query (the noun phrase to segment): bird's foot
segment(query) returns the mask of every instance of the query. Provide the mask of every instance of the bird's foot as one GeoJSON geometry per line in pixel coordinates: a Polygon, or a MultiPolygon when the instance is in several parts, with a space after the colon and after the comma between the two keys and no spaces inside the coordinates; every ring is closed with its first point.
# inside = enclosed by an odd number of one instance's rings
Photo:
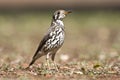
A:
{"type": "Polygon", "coordinates": [[[59,72],[59,67],[55,61],[53,61],[53,64],[56,71],[59,72]]]}
{"type": "Polygon", "coordinates": [[[59,67],[56,62],[53,61],[52,63],[50,60],[46,60],[46,64],[44,64],[46,68],[46,69],[51,70],[57,70],[55,71],[59,72],[59,67]]]}
{"type": "Polygon", "coordinates": [[[46,61],[46,64],[45,64],[49,71],[51,68],[51,64],[48,58],[46,61]]]}

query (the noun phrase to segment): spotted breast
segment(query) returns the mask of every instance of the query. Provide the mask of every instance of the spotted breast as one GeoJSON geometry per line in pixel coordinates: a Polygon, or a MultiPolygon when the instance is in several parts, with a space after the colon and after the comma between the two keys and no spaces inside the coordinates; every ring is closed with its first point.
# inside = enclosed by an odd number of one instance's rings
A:
{"type": "Polygon", "coordinates": [[[43,49],[44,49],[45,53],[47,51],[51,52],[49,51],[53,51],[56,50],[60,48],[64,42],[65,33],[64,30],[64,25],[63,25],[61,21],[61,23],[59,22],[60,23],[55,24],[57,23],[53,23],[54,27],[52,28],[51,29],[50,27],[49,38],[46,42],[43,49]]]}

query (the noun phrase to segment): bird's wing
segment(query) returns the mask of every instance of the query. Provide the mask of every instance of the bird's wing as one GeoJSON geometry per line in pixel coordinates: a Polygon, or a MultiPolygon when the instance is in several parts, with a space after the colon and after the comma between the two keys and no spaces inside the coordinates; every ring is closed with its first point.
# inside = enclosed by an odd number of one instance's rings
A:
{"type": "Polygon", "coordinates": [[[48,34],[46,35],[45,35],[43,39],[41,41],[33,57],[34,58],[37,54],[40,50],[41,52],[41,50],[46,42],[50,37],[50,35],[48,34]]]}
{"type": "Polygon", "coordinates": [[[43,47],[47,40],[51,38],[52,36],[50,34],[51,30],[54,30],[57,25],[54,24],[50,25],[53,27],[49,27],[47,34],[44,36],[39,45],[38,48],[35,53],[33,57],[34,58],[37,54],[43,47]]]}

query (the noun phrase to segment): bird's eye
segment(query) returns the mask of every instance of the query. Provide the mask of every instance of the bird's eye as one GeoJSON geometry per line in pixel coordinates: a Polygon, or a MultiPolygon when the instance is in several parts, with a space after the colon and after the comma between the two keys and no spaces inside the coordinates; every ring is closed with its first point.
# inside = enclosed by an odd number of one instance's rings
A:
{"type": "Polygon", "coordinates": [[[59,15],[60,13],[61,12],[56,13],[59,15]]]}

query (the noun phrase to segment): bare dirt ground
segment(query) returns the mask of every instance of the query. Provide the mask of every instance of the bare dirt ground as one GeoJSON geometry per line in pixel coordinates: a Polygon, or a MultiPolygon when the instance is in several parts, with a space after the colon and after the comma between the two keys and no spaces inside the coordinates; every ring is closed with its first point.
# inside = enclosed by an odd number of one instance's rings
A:
{"type": "Polygon", "coordinates": [[[23,13],[0,13],[0,80],[120,80],[120,12],[118,11],[76,11],[70,15],[64,20],[66,31],[66,37],[65,42],[63,46],[59,51],[56,56],[55,60],[58,65],[59,71],[59,72],[55,70],[55,68],[51,62],[51,69],[49,70],[46,66],[45,57],[41,57],[31,68],[27,70],[25,69],[28,65],[34,53],[38,46],[40,41],[50,24],[51,16],[50,12],[41,12],[33,13],[35,12],[23,13]]]}

